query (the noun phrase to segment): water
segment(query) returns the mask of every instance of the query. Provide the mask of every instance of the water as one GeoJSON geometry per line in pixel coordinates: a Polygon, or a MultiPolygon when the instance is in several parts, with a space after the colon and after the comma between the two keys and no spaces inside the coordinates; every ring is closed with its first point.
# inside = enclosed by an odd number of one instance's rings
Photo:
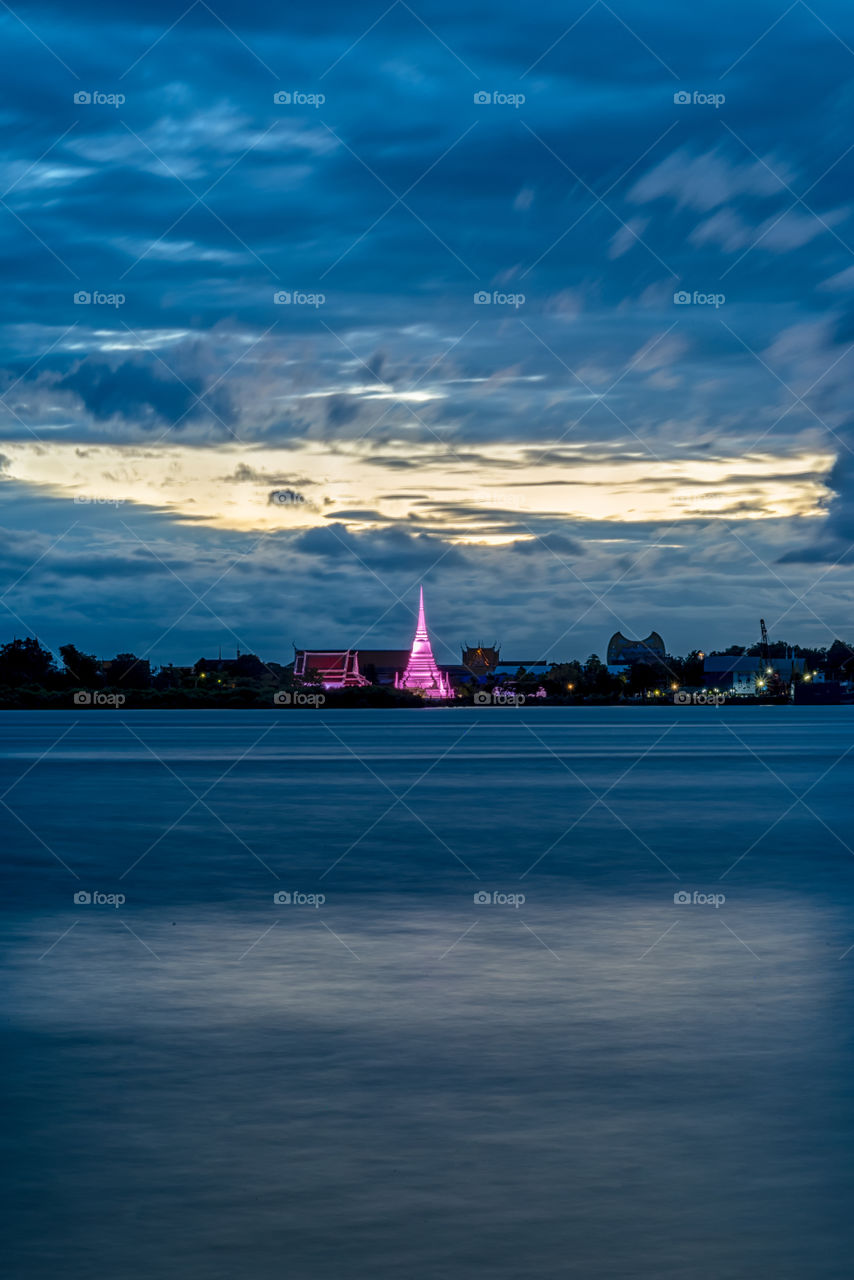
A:
{"type": "Polygon", "coordinates": [[[849,1280],[852,1237],[854,862],[851,810],[854,708],[712,708],[373,711],[4,713],[0,718],[7,1012],[4,1051],[11,1105],[3,1202],[11,1222],[10,1275],[29,1278],[378,1280],[535,1277],[849,1280]],[[124,895],[124,903],[74,902],[74,894],[124,895]]]}

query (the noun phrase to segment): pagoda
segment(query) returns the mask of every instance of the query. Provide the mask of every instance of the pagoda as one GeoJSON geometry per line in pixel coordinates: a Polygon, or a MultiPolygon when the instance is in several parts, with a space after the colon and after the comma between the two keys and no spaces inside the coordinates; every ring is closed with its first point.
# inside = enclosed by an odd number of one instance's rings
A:
{"type": "Polygon", "coordinates": [[[405,689],[431,699],[450,699],[455,696],[447,674],[440,671],[435,661],[425,620],[423,594],[423,585],[420,590],[419,616],[411,650],[406,668],[401,676],[395,676],[395,687],[405,689]]]}

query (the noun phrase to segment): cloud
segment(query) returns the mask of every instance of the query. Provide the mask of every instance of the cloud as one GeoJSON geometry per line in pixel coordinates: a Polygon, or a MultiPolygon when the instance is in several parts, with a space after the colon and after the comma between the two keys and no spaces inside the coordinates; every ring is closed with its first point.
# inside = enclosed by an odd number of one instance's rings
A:
{"type": "MultiPolygon", "coordinates": [[[[732,3],[712,29],[702,12],[647,8],[640,40],[601,5],[585,13],[565,40],[565,13],[551,0],[514,26],[498,14],[431,1],[419,21],[399,5],[366,33],[351,4],[289,12],[250,2],[227,28],[202,4],[176,19],[165,0],[116,16],[106,43],[97,5],[83,0],[73,14],[46,0],[40,20],[85,87],[126,88],[123,109],[76,106],[68,78],[21,24],[9,25],[3,150],[5,324],[0,330],[0,445],[5,518],[16,538],[7,584],[60,535],[70,543],[65,581],[63,542],[16,589],[21,616],[44,630],[59,615],[89,648],[156,641],[163,612],[177,618],[189,597],[155,558],[131,555],[120,521],[143,527],[161,556],[201,588],[238,556],[212,601],[229,626],[274,649],[291,628],[333,636],[369,625],[393,597],[365,566],[403,593],[431,565],[445,618],[504,632],[524,649],[551,626],[556,636],[594,599],[556,560],[578,555],[600,589],[649,552],[607,600],[642,635],[650,613],[669,639],[709,643],[781,593],[724,532],[722,516],[770,563],[800,554],[807,586],[807,556],[841,551],[851,514],[850,322],[841,306],[853,282],[847,231],[853,157],[846,157],[851,55],[800,6],[731,75],[727,112],[675,106],[663,60],[682,74],[688,48],[701,89],[731,65],[732,3]],[[525,108],[475,107],[473,85],[512,90],[524,69],[525,108]],[[680,286],[727,293],[725,309],[672,306],[680,286]],[[77,289],[124,293],[121,310],[74,304],[77,289]],[[272,102],[279,87],[326,93],[324,107],[272,102]],[[523,306],[473,304],[479,289],[525,293],[523,306]],[[324,295],[318,307],[274,304],[279,291],[324,295]],[[73,504],[74,495],[123,500],[123,507],[73,504]]],[[[220,626],[197,605],[167,642],[191,655],[220,626]]],[[[600,604],[572,634],[582,653],[619,626],[600,604]]],[[[851,599],[846,561],[831,575],[837,603],[851,599]]]]}
{"type": "Polygon", "coordinates": [[[678,207],[707,212],[729,202],[735,197],[747,195],[762,199],[785,195],[797,176],[788,166],[771,156],[758,160],[739,161],[730,159],[719,146],[696,156],[683,146],[654,166],[636,182],[628,193],[628,199],[634,203],[643,204],[669,198],[678,207]]]}
{"type": "Polygon", "coordinates": [[[632,218],[619,228],[612,238],[609,250],[609,257],[613,260],[621,257],[638,244],[648,224],[649,219],[639,218],[632,218]]]}

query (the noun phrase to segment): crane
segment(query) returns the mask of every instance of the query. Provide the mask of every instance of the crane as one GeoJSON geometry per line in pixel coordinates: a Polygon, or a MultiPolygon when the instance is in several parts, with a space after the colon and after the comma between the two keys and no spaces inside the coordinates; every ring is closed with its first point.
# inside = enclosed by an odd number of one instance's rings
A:
{"type": "Polygon", "coordinates": [[[761,677],[762,683],[768,694],[779,695],[787,691],[787,686],[779,671],[770,666],[768,631],[764,619],[760,619],[761,637],[761,656],[764,670],[761,677]]]}
{"type": "Polygon", "coordinates": [[[769,645],[767,627],[764,619],[760,619],[761,635],[761,655],[764,660],[767,661],[769,654],[769,645]]]}

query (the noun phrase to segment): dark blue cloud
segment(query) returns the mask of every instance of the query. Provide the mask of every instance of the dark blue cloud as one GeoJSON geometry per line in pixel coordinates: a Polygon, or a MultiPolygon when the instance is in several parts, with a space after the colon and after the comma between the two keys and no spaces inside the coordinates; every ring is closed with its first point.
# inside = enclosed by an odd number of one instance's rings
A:
{"type": "MultiPolygon", "coordinates": [[[[633,449],[654,468],[670,459],[750,456],[762,441],[772,478],[777,457],[822,449],[835,456],[828,516],[805,523],[746,520],[757,513],[734,502],[730,516],[767,560],[834,561],[854,534],[848,346],[854,269],[854,153],[848,153],[854,16],[840,0],[785,11],[769,0],[694,10],[674,3],[567,6],[550,0],[521,15],[517,6],[439,1],[370,12],[338,2],[291,12],[264,0],[178,9],[162,0],[108,14],[90,0],[74,8],[44,2],[0,19],[8,65],[0,162],[0,256],[8,318],[0,330],[0,441],[57,438],[78,443],[143,441],[177,430],[205,449],[238,439],[255,445],[369,439],[378,472],[418,470],[390,441],[439,442],[476,472],[505,442],[530,443],[544,475],[565,444],[581,440],[588,459],[633,449]],[[435,390],[425,403],[372,398],[372,391],[435,390]],[[120,305],[74,303],[79,292],[123,295],[120,305]],[[121,104],[73,100],[80,94],[124,95],[121,104]],[[724,296],[719,307],[692,301],[695,294],[724,296]],[[315,302],[274,302],[277,292],[315,302]]],[[[347,554],[323,528],[286,543],[310,595],[313,565],[346,564],[355,583],[373,552],[383,573],[426,565],[427,522],[442,554],[441,520],[458,514],[458,494],[428,493],[418,529],[343,535],[347,554]]],[[[719,523],[687,523],[666,567],[699,609],[707,598],[691,571],[706,555],[727,607],[755,611],[749,588],[727,571],[732,542],[719,523]]],[[[599,547],[601,585],[608,583],[607,530],[578,526],[568,514],[521,547],[523,561],[553,572],[553,550],[599,547]]],[[[19,535],[62,524],[65,504],[7,480],[1,490],[19,535]]],[[[471,566],[471,593],[513,554],[492,547],[451,551],[438,570],[450,594],[462,565],[471,566]]],[[[68,576],[92,582],[92,611],[100,611],[101,552],[92,533],[91,556],[80,545],[68,576]]],[[[240,548],[244,535],[194,531],[194,550],[240,548]]],[[[643,563],[653,609],[670,607],[660,568],[643,563]]],[[[653,542],[661,531],[618,524],[609,535],[653,542]]],[[[546,583],[527,579],[531,597],[549,615],[546,583]]],[[[153,619],[165,604],[156,591],[135,608],[153,619]]],[[[271,476],[269,486],[303,490],[304,476],[271,476]]],[[[495,505],[508,530],[519,534],[525,519],[495,505]]],[[[113,526],[119,558],[128,554],[125,533],[113,526]]],[[[850,601],[846,562],[835,578],[850,601]]],[[[182,537],[167,516],[144,514],[182,537]]],[[[489,586],[496,611],[510,601],[489,586]]],[[[262,607],[244,597],[244,617],[262,607]]]]}

